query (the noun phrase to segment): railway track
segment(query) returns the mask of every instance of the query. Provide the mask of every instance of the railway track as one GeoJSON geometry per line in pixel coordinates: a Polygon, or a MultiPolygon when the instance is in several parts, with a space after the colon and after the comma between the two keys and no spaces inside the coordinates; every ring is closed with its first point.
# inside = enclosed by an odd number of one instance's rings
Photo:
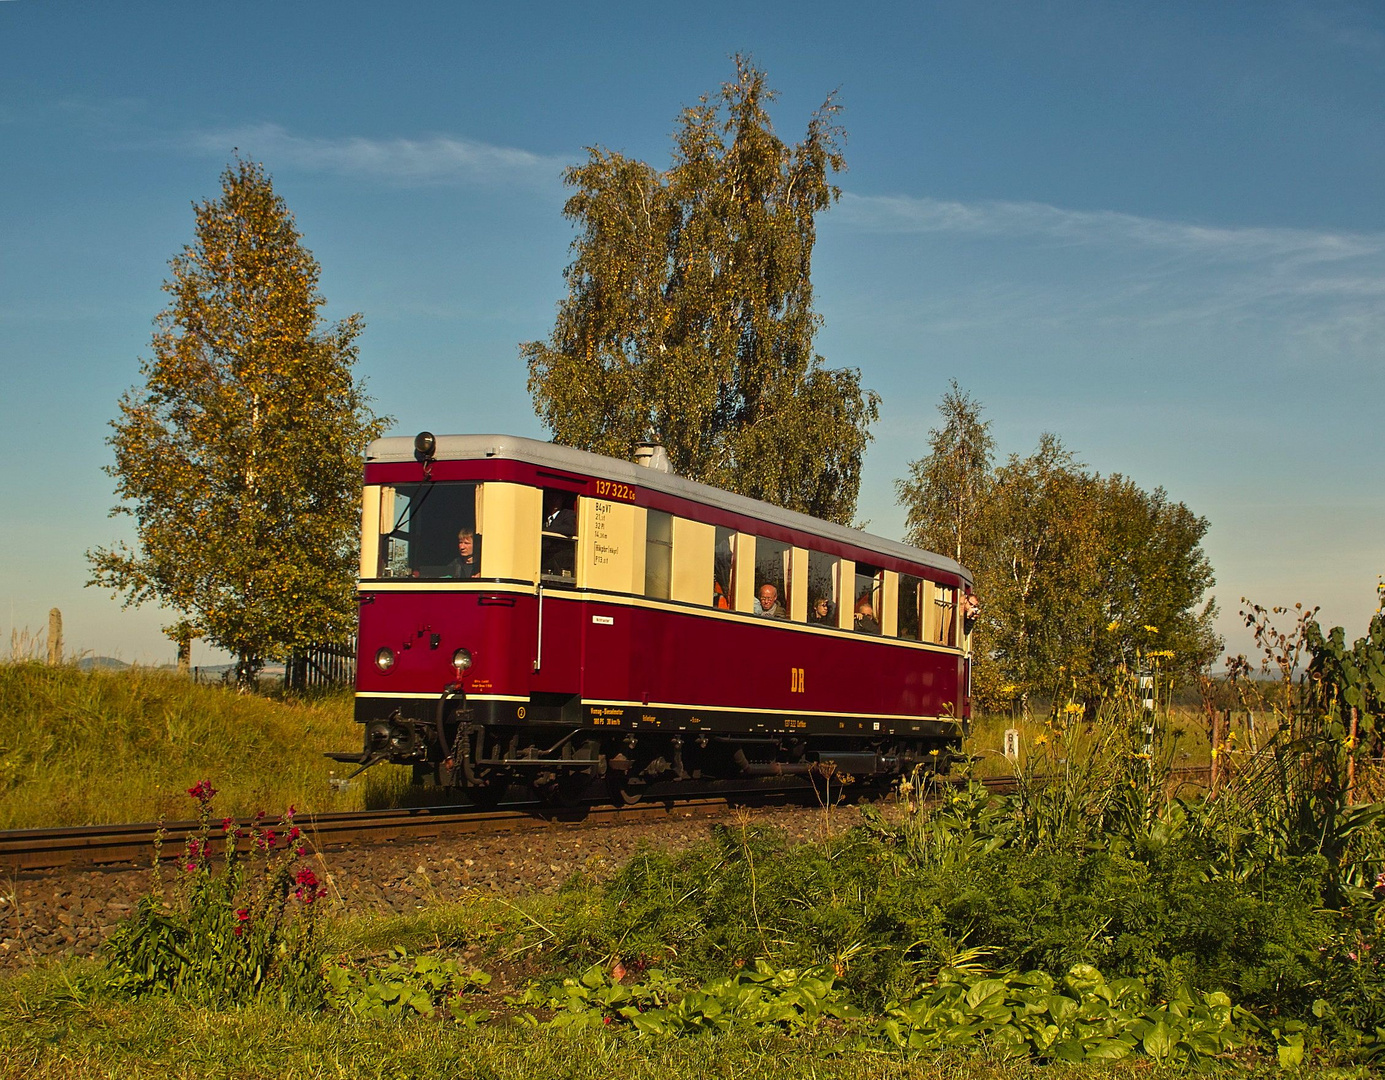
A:
{"type": "MultiPolygon", "coordinates": [[[[727,813],[732,807],[794,804],[818,805],[811,788],[805,785],[792,788],[744,789],[695,798],[652,798],[629,806],[591,805],[563,808],[527,804],[482,812],[465,804],[317,815],[301,815],[294,820],[320,851],[353,844],[425,839],[447,835],[481,834],[588,825],[608,825],[666,817],[709,817],[727,813]]],[[[0,831],[0,872],[13,874],[76,866],[112,865],[148,862],[161,829],[165,850],[172,859],[198,830],[197,821],[164,822],[0,831]]],[[[1194,784],[1205,780],[1209,770],[1199,767],[1171,770],[1175,779],[1194,784]]],[[[980,781],[998,793],[1014,789],[1012,778],[998,777],[980,781]]],[[[220,849],[219,829],[212,829],[213,851],[220,849]]],[[[256,824],[251,819],[238,820],[243,832],[256,824]]]]}

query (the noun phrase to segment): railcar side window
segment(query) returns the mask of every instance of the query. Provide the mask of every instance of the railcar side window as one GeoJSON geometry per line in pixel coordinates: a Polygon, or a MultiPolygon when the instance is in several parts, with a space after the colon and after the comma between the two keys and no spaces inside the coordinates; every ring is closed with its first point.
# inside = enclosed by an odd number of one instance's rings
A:
{"type": "Polygon", "coordinates": [[[381,494],[379,564],[377,576],[381,578],[466,579],[480,576],[482,538],[478,531],[481,484],[459,482],[436,482],[382,487],[381,494]]]}
{"type": "Polygon", "coordinates": [[[651,509],[647,513],[644,595],[651,598],[666,599],[670,597],[672,571],[673,515],[651,509]]]}
{"type": "Polygon", "coordinates": [[[923,578],[902,573],[899,578],[898,623],[898,636],[902,639],[917,641],[922,639],[921,599],[923,595],[923,578]]]}
{"type": "Polygon", "coordinates": [[[789,618],[791,581],[791,544],[759,537],[755,544],[755,580],[756,602],[753,614],[763,617],[785,619],[789,618]]]}
{"type": "Polygon", "coordinates": [[[834,627],[838,625],[838,614],[840,599],[840,558],[810,549],[808,556],[808,621],[812,623],[834,627]]]}
{"type": "Polygon", "coordinates": [[[857,632],[877,635],[881,633],[880,615],[883,585],[883,570],[864,563],[858,562],[855,569],[854,610],[853,628],[857,632]]]}
{"type": "Polygon", "coordinates": [[[559,489],[543,489],[541,552],[540,559],[541,577],[572,582],[575,575],[577,519],[577,498],[576,493],[559,489]]]}
{"type": "Polygon", "coordinates": [[[717,526],[715,533],[714,550],[714,577],[711,588],[710,602],[713,607],[726,610],[735,610],[735,550],[737,533],[733,530],[717,526]]]}
{"type": "Polygon", "coordinates": [[[935,643],[952,646],[956,646],[956,603],[957,591],[954,587],[939,585],[935,587],[934,603],[935,607],[934,629],[935,633],[935,643]]]}

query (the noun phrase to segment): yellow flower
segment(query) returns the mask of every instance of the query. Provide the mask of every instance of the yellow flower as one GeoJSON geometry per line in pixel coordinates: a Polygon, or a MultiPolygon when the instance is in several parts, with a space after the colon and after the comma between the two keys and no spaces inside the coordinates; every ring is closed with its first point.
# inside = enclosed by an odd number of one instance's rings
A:
{"type": "Polygon", "coordinates": [[[1075,714],[1083,712],[1084,708],[1081,704],[1074,702],[1069,702],[1065,707],[1065,712],[1069,714],[1075,714]]]}
{"type": "Polygon", "coordinates": [[[1048,735],[1045,733],[1040,733],[1035,738],[1034,742],[1036,746],[1045,745],[1048,741],[1048,735]]]}
{"type": "Polygon", "coordinates": [[[1148,625],[1144,625],[1142,629],[1152,634],[1156,634],[1159,633],[1159,628],[1152,626],[1148,625]]]}
{"type": "Polygon", "coordinates": [[[1107,624],[1106,628],[1107,632],[1113,632],[1119,628],[1121,624],[1119,620],[1114,620],[1107,624]]]}

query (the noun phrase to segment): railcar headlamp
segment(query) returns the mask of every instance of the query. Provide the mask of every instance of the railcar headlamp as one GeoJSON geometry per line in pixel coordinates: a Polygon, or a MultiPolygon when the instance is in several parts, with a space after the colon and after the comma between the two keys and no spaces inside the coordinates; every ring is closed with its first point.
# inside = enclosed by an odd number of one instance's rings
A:
{"type": "Polygon", "coordinates": [[[414,451],[417,461],[429,461],[434,457],[436,446],[435,436],[430,431],[422,431],[416,435],[414,442],[414,451]]]}
{"type": "Polygon", "coordinates": [[[375,663],[378,669],[383,673],[391,670],[395,662],[395,655],[392,649],[388,647],[381,647],[377,652],[375,656],[375,663]]]}
{"type": "Polygon", "coordinates": [[[452,659],[452,664],[459,674],[471,668],[473,663],[473,658],[469,651],[464,648],[459,648],[454,653],[452,659]]]}

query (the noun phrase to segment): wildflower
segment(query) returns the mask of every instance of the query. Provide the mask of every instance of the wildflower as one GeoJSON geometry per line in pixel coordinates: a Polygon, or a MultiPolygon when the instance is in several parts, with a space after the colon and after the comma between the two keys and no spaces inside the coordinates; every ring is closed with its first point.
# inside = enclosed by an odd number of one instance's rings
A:
{"type": "Polygon", "coordinates": [[[1156,634],[1160,633],[1159,628],[1149,625],[1143,625],[1142,628],[1145,631],[1152,634],[1156,634]]]}
{"type": "Polygon", "coordinates": [[[1048,743],[1048,737],[1047,733],[1041,733],[1036,736],[1034,741],[1036,746],[1044,745],[1048,743]]]}
{"type": "Polygon", "coordinates": [[[233,817],[226,817],[222,819],[221,826],[223,832],[228,833],[238,832],[237,823],[233,817]]]}
{"type": "Polygon", "coordinates": [[[203,780],[187,790],[187,794],[200,802],[205,804],[210,802],[217,792],[209,780],[203,780]]]}
{"type": "Polygon", "coordinates": [[[606,1014],[603,1018],[603,1025],[610,1025],[612,1022],[612,1017],[606,1014]]]}
{"type": "Polygon", "coordinates": [[[1112,620],[1106,627],[1107,632],[1115,632],[1121,625],[1119,620],[1112,620]]]}
{"type": "Polygon", "coordinates": [[[190,861],[185,864],[185,872],[192,872],[197,869],[197,863],[190,861]]]}
{"type": "Polygon", "coordinates": [[[291,843],[297,840],[301,834],[301,830],[297,826],[293,826],[289,831],[286,840],[291,843]]]}
{"type": "Polygon", "coordinates": [[[1065,707],[1064,712],[1070,715],[1080,713],[1084,711],[1084,707],[1080,704],[1075,702],[1069,702],[1065,707]]]}
{"type": "Polygon", "coordinates": [[[233,934],[238,937],[242,936],[243,932],[243,926],[236,926],[233,930],[233,934]]]}
{"type": "Polygon", "coordinates": [[[249,920],[251,916],[250,911],[246,908],[240,908],[235,912],[238,922],[243,924],[249,920]]]}
{"type": "Polygon", "coordinates": [[[306,853],[307,850],[305,845],[301,845],[294,849],[294,852],[297,857],[303,857],[306,853]]]}
{"type": "Polygon", "coordinates": [[[285,820],[292,820],[296,812],[296,808],[291,804],[284,815],[285,820]]]}
{"type": "Polygon", "coordinates": [[[264,845],[266,849],[270,849],[274,847],[278,838],[276,831],[273,829],[267,829],[264,834],[264,845]]]}

